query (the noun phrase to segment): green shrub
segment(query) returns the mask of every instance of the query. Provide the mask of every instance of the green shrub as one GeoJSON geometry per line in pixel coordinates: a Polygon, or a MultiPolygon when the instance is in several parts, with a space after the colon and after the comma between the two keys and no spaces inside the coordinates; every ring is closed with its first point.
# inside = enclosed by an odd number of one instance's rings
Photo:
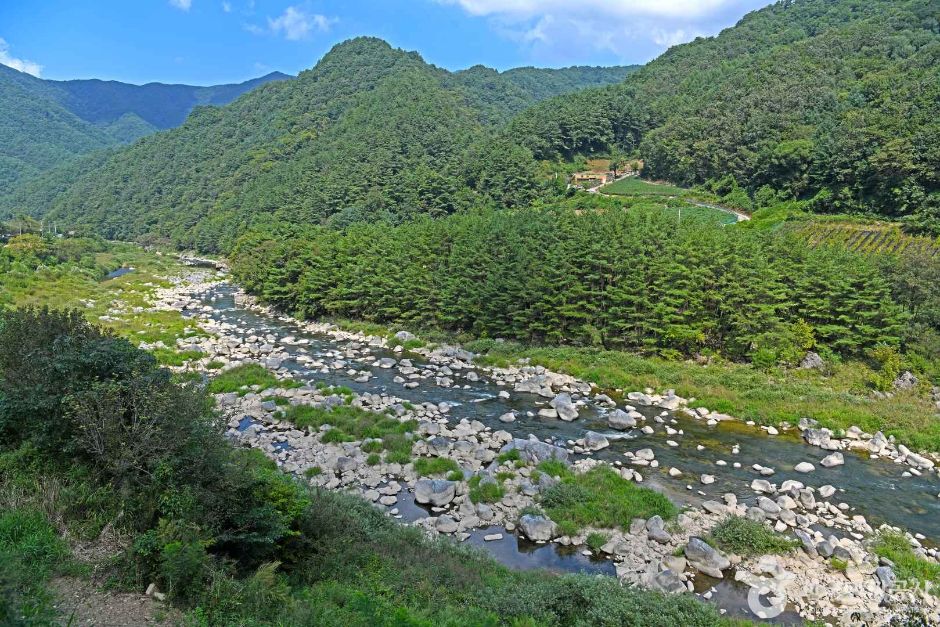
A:
{"type": "MultiPolygon", "coordinates": [[[[637,485],[620,477],[614,470],[605,466],[598,466],[586,473],[577,475],[565,468],[560,475],[563,479],[544,493],[540,503],[550,518],[570,531],[585,526],[594,526],[608,528],[628,528],[633,518],[648,518],[658,514],[666,520],[673,518],[678,512],[676,506],[663,494],[637,485]]],[[[538,466],[543,470],[547,467],[557,474],[560,469],[552,466],[558,462],[544,462],[538,466]]]]}
{"type": "Polygon", "coordinates": [[[503,487],[497,483],[491,481],[483,482],[481,475],[476,475],[469,480],[468,484],[470,489],[468,495],[472,503],[495,503],[501,500],[505,494],[503,487]]]}
{"type": "Polygon", "coordinates": [[[413,465],[415,472],[420,476],[428,476],[444,474],[451,472],[459,472],[460,468],[454,460],[442,457],[426,458],[422,457],[414,460],[413,465]]]}
{"type": "Polygon", "coordinates": [[[502,464],[508,461],[520,461],[520,452],[516,449],[512,449],[504,453],[499,454],[496,459],[499,464],[502,464]]]}
{"type": "Polygon", "coordinates": [[[600,548],[608,542],[608,536],[605,534],[597,532],[590,532],[586,538],[586,544],[592,551],[596,553],[600,551],[600,548]]]}
{"type": "Polygon", "coordinates": [[[237,392],[242,395],[246,394],[246,389],[257,385],[259,390],[271,388],[291,388],[300,387],[300,383],[293,380],[280,380],[269,370],[258,364],[243,364],[226,371],[213,378],[208,384],[207,389],[211,394],[237,392]]]}
{"type": "Polygon", "coordinates": [[[370,466],[375,466],[381,463],[381,456],[376,453],[372,453],[367,457],[366,464],[370,466]]]}
{"type": "Polygon", "coordinates": [[[744,557],[767,554],[779,554],[788,552],[800,545],[798,541],[779,534],[771,530],[763,524],[743,517],[735,516],[728,516],[712,529],[707,540],[721,550],[740,555],[744,557]]]}
{"type": "Polygon", "coordinates": [[[940,585],[940,564],[928,561],[917,556],[906,537],[902,534],[894,532],[882,532],[877,535],[872,545],[873,552],[880,557],[884,557],[894,562],[894,571],[900,581],[917,582],[922,586],[928,582],[935,587],[940,585]]]}
{"type": "Polygon", "coordinates": [[[46,517],[38,511],[26,509],[11,509],[0,513],[0,625],[31,625],[50,624],[55,614],[52,597],[44,587],[48,577],[64,567],[68,559],[68,549],[46,517]]]}

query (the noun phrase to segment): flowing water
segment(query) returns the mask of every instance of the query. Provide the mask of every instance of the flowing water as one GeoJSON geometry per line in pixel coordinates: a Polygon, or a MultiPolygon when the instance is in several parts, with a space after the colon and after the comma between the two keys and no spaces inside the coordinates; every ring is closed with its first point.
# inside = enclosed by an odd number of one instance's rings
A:
{"type": "MultiPolygon", "coordinates": [[[[580,417],[574,422],[526,416],[546,400],[535,395],[514,392],[509,400],[496,396],[503,389],[483,376],[477,383],[455,376],[456,386],[442,389],[427,379],[412,391],[392,382],[398,370],[375,368],[348,359],[350,367],[371,371],[372,377],[368,383],[357,383],[343,371],[313,372],[290,358],[282,363],[297,380],[347,386],[358,393],[389,393],[416,404],[426,402],[451,404],[449,420],[473,419],[493,428],[506,430],[523,439],[532,433],[540,439],[575,440],[590,429],[611,436],[611,446],[593,454],[597,459],[624,461],[623,452],[647,448],[654,449],[659,468],[639,468],[647,484],[662,491],[681,504],[696,504],[706,499],[720,500],[722,494],[733,491],[743,503],[757,501],[748,485],[759,475],[750,468],[756,463],[777,470],[770,480],[776,484],[791,478],[816,487],[829,484],[841,490],[829,500],[835,503],[846,502],[852,506],[851,512],[865,515],[872,527],[884,522],[924,534],[931,542],[940,539],[940,480],[930,472],[921,477],[901,477],[907,466],[845,451],[845,465],[827,470],[818,463],[828,452],[806,445],[795,435],[772,436],[739,422],[722,422],[710,428],[705,422],[676,413],[672,427],[684,431],[682,435],[667,436],[662,428],[648,436],[634,429],[627,440],[607,427],[604,409],[592,406],[580,408],[580,417]],[[811,461],[818,469],[810,474],[797,474],[792,468],[801,461],[811,461]],[[509,425],[498,421],[499,416],[509,411],[517,411],[517,420],[509,425]],[[705,472],[717,478],[712,485],[699,485],[698,477],[705,472]],[[668,477],[667,470],[674,465],[684,473],[679,478],[668,477]],[[679,443],[676,448],[665,443],[668,438],[679,443]],[[731,453],[734,445],[740,447],[737,454],[731,453]],[[727,462],[725,466],[715,464],[720,460],[727,462]]],[[[306,333],[300,325],[276,319],[235,304],[234,288],[223,284],[204,295],[203,303],[212,307],[211,318],[237,326],[236,335],[270,335],[310,340],[306,346],[278,346],[294,357],[301,351],[315,359],[344,346],[329,336],[306,333]]],[[[583,556],[580,551],[556,545],[534,545],[500,530],[478,530],[467,541],[490,550],[499,560],[512,567],[613,574],[612,563],[583,556]],[[484,542],[484,534],[503,532],[503,540],[484,542]]],[[[723,607],[736,614],[746,614],[746,589],[730,581],[709,581],[699,575],[696,586],[715,585],[723,607]]],[[[402,493],[397,506],[406,521],[428,516],[428,511],[406,498],[411,494],[402,493]]],[[[376,358],[403,356],[383,349],[371,349],[376,358]]],[[[660,409],[637,407],[648,419],[661,413],[660,409]]],[[[416,367],[423,362],[419,355],[408,355],[416,367]]],[[[782,615],[782,619],[794,620],[794,615],[782,615]]]]}

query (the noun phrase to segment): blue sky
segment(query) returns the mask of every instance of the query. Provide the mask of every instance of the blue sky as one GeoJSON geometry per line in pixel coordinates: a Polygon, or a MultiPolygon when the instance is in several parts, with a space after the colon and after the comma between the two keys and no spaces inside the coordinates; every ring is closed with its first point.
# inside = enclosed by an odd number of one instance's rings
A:
{"type": "Polygon", "coordinates": [[[398,47],[419,51],[427,61],[454,70],[480,63],[499,69],[528,65],[555,67],[584,64],[599,65],[648,62],[673,44],[716,33],[733,24],[747,12],[768,4],[767,0],[111,0],[1,0],[0,5],[0,62],[48,79],[99,78],[138,83],[153,81],[204,84],[240,81],[275,70],[293,74],[310,67],[336,43],[357,35],[378,35],[398,47]]]}

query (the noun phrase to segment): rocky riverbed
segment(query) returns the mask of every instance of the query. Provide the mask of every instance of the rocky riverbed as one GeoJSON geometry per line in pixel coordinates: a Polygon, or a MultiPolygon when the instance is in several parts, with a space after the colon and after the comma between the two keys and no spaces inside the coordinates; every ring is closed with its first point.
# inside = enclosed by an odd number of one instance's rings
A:
{"type": "Polygon", "coordinates": [[[154,308],[184,311],[209,336],[178,340],[179,348],[204,354],[192,367],[219,367],[216,372],[247,363],[260,363],[281,379],[304,384],[216,395],[234,442],[262,450],[284,470],[323,488],[356,492],[394,516],[428,531],[492,547],[505,547],[505,537],[514,534],[533,546],[554,544],[565,554],[579,557],[565,564],[578,568],[607,559],[624,585],[638,585],[673,593],[695,592],[743,615],[766,606],[763,617],[793,618],[798,616],[838,624],[860,617],[879,625],[916,606],[939,622],[937,598],[897,581],[890,564],[871,553],[870,542],[881,527],[896,524],[922,558],[936,561],[938,554],[929,541],[940,528],[940,491],[935,458],[909,449],[881,435],[854,429],[839,435],[811,424],[759,428],[703,408],[689,409],[689,401],[669,391],[603,391],[583,381],[530,364],[483,369],[460,347],[402,349],[414,336],[400,332],[395,341],[343,331],[331,325],[296,321],[260,305],[209,271],[194,271],[170,289],[158,291],[154,308]],[[604,463],[624,478],[657,488],[685,507],[675,522],[634,519],[626,529],[586,529],[573,536],[561,534],[556,523],[529,510],[556,479],[534,471],[534,464],[547,459],[563,460],[577,474],[604,463]],[[344,403],[416,422],[412,457],[444,457],[457,463],[463,478],[421,477],[411,464],[368,463],[367,441],[323,442],[329,427],[302,430],[283,420],[282,407],[293,405],[331,406],[344,403]],[[701,540],[728,515],[748,517],[798,540],[801,548],[781,556],[742,557],[722,554],[701,540]],[[500,474],[505,494],[496,503],[471,503],[469,481],[494,482],[500,474]],[[592,552],[585,544],[590,531],[603,532],[607,542],[592,552]],[[354,392],[343,396],[315,383],[346,386],[354,392]],[[498,458],[511,450],[525,464],[498,458]]]}

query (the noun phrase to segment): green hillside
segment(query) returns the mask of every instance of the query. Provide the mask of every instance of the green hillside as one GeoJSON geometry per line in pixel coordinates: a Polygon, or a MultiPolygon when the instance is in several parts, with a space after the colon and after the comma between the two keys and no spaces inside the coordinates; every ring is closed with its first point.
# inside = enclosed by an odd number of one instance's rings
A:
{"type": "Polygon", "coordinates": [[[523,68],[502,73],[479,67],[454,74],[427,64],[416,54],[393,49],[381,40],[362,38],[339,45],[311,69],[294,80],[272,83],[221,109],[199,107],[180,129],[153,136],[107,158],[95,157],[84,166],[67,166],[24,185],[0,201],[0,211],[41,213],[66,226],[85,225],[117,238],[151,237],[215,251],[251,221],[269,214],[295,222],[340,224],[363,219],[401,219],[414,214],[442,215],[483,202],[512,206],[527,203],[538,195],[536,165],[529,152],[498,136],[496,128],[535,101],[580,87],[618,81],[635,68],[573,68],[554,70],[523,68]]]}
{"type": "Polygon", "coordinates": [[[589,91],[548,101],[521,115],[512,130],[540,158],[563,158],[615,149],[638,153],[645,161],[647,175],[687,186],[732,177],[761,205],[788,198],[812,199],[814,211],[873,212],[890,218],[915,215],[927,227],[940,210],[940,11],[933,0],[785,0],[750,14],[718,36],[676,46],[616,87],[589,91]]]}
{"type": "Polygon", "coordinates": [[[223,105],[265,82],[289,78],[284,74],[274,73],[239,84],[202,87],[153,83],[140,86],[111,81],[89,80],[55,81],[43,80],[0,64],[0,110],[4,114],[0,120],[0,196],[9,193],[19,185],[74,158],[104,147],[129,143],[154,131],[180,125],[195,106],[203,104],[223,105]]]}
{"type": "Polygon", "coordinates": [[[9,190],[22,179],[32,176],[74,157],[108,145],[114,141],[107,131],[77,117],[55,100],[55,90],[47,86],[44,82],[0,64],[0,124],[0,194],[9,190]]]}

